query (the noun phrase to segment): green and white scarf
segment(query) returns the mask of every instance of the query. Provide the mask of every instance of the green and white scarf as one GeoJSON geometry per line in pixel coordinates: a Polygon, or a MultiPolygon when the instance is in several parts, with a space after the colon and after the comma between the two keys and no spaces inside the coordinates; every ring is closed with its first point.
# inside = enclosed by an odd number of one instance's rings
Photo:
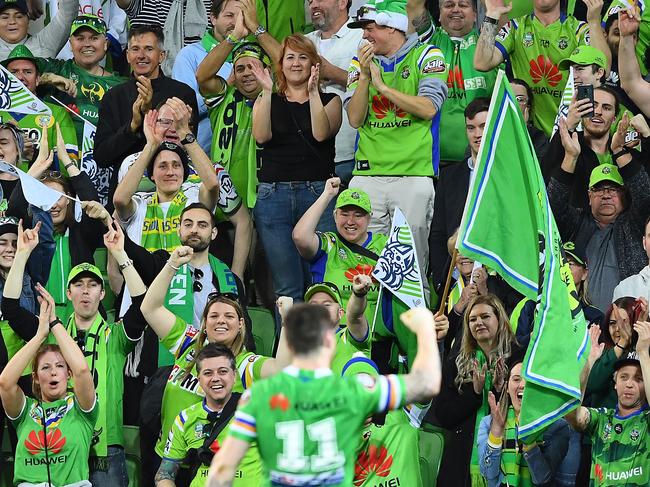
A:
{"type": "MultiPolygon", "coordinates": [[[[481,421],[484,417],[490,413],[488,399],[488,392],[492,389],[493,380],[491,372],[488,365],[486,373],[485,380],[482,392],[482,403],[476,413],[476,418],[474,430],[474,439],[478,438],[478,432],[481,421]]],[[[472,487],[487,487],[486,479],[482,476],[480,472],[478,452],[476,441],[474,440],[471,455],[470,472],[471,483],[472,487]]],[[[480,348],[475,353],[475,359],[477,360],[479,369],[487,362],[487,358],[480,348]]]]}
{"type": "MultiPolygon", "coordinates": [[[[97,396],[100,402],[99,413],[93,436],[91,447],[91,456],[107,457],[107,411],[109,405],[105,403],[107,396],[108,346],[111,330],[101,315],[97,313],[95,319],[85,335],[84,354],[94,380],[97,396]]],[[[78,331],[75,321],[74,313],[68,320],[66,328],[71,337],[77,341],[78,331]]]]}
{"type": "Polygon", "coordinates": [[[49,293],[53,296],[56,306],[56,315],[66,322],[73,312],[73,307],[66,295],[68,274],[72,267],[69,244],[69,231],[62,235],[55,235],[55,251],[50,271],[49,278],[45,287],[49,293]]]}
{"type": "Polygon", "coordinates": [[[520,446],[524,446],[518,443],[518,422],[513,408],[509,406],[508,410],[504,432],[504,441],[501,454],[501,469],[505,477],[506,484],[512,487],[533,487],[528,466],[522,452],[520,450],[520,446]]]}
{"type": "Polygon", "coordinates": [[[179,190],[171,202],[166,215],[164,215],[160,205],[157,192],[153,193],[151,201],[147,206],[142,232],[141,245],[149,251],[153,252],[160,249],[164,249],[171,252],[181,245],[177,230],[180,220],[180,216],[185,207],[187,202],[187,198],[182,190],[179,190]]]}

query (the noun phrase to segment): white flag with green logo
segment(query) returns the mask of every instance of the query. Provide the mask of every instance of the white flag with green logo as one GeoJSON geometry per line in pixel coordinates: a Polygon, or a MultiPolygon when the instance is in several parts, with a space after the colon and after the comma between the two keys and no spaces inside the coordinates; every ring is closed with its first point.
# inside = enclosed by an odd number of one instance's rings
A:
{"type": "Polygon", "coordinates": [[[32,115],[37,114],[51,114],[51,110],[33,93],[11,73],[0,64],[0,111],[4,111],[22,114],[32,115]]]}

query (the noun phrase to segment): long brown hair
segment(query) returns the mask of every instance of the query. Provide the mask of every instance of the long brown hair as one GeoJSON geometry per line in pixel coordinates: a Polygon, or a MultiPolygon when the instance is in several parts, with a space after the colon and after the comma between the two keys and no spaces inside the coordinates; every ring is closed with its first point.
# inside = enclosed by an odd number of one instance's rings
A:
{"type": "MultiPolygon", "coordinates": [[[[206,328],[207,317],[212,306],[217,303],[227,304],[236,310],[239,322],[244,319],[244,312],[242,307],[238,302],[223,295],[217,295],[209,300],[204,309],[202,314],[201,325],[194,346],[193,360],[186,366],[183,377],[188,376],[194,367],[196,358],[205,345],[208,340],[206,328]]],[[[246,326],[242,325],[239,332],[231,346],[229,347],[235,357],[245,350],[246,332],[246,326]]]]}
{"type": "Polygon", "coordinates": [[[475,306],[483,304],[491,307],[498,321],[496,336],[496,347],[492,351],[487,358],[488,364],[494,364],[496,359],[503,358],[504,360],[510,357],[512,350],[512,346],[516,341],[506,312],[499,298],[493,294],[478,295],[469,303],[464,313],[463,320],[463,333],[460,352],[456,359],[456,364],[458,373],[454,381],[460,392],[461,386],[465,383],[472,382],[473,362],[475,358],[475,354],[479,347],[478,342],[471,333],[469,323],[470,313],[475,306]]]}
{"type": "Polygon", "coordinates": [[[300,53],[307,55],[310,61],[312,66],[314,66],[320,62],[320,57],[313,42],[301,33],[298,33],[287,36],[281,45],[281,55],[279,60],[276,64],[277,92],[282,96],[286,96],[287,82],[286,78],[282,70],[282,66],[285,55],[288,48],[300,53]]]}
{"type": "MultiPolygon", "coordinates": [[[[32,370],[32,391],[35,398],[41,401],[43,400],[40,386],[36,380],[37,376],[37,372],[40,360],[44,355],[50,352],[57,353],[63,357],[60,348],[57,344],[47,344],[47,343],[40,346],[32,360],[31,366],[32,370]]],[[[67,361],[66,364],[67,367],[67,361]]]]}
{"type": "MultiPolygon", "coordinates": [[[[75,196],[68,179],[56,171],[47,171],[41,176],[40,180],[43,184],[54,183],[61,185],[64,194],[71,196],[75,196]]],[[[55,226],[55,233],[60,234],[64,234],[67,228],[74,224],[74,206],[71,206],[71,202],[69,200],[66,209],[66,214],[63,222],[55,226]]]]}

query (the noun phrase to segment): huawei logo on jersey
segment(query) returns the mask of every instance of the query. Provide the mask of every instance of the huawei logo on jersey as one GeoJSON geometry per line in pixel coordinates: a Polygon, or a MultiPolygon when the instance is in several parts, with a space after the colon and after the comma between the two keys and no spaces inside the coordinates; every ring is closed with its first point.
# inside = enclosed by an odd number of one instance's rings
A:
{"type": "Polygon", "coordinates": [[[451,88],[465,89],[462,71],[459,66],[454,66],[453,68],[449,69],[447,83],[448,87],[451,88]]]}
{"type": "Polygon", "coordinates": [[[58,428],[57,428],[47,433],[47,441],[45,441],[44,431],[31,431],[24,443],[24,446],[31,455],[36,455],[45,450],[45,446],[47,445],[48,453],[53,454],[59,453],[63,448],[66,442],[66,439],[58,428]]]}
{"type": "Polygon", "coordinates": [[[601,483],[603,480],[603,471],[601,466],[599,465],[601,464],[596,464],[594,468],[594,471],[595,475],[601,483]]]}
{"type": "Polygon", "coordinates": [[[397,117],[402,118],[406,117],[406,112],[397,106],[393,103],[386,97],[382,95],[374,95],[372,102],[372,108],[375,113],[377,119],[382,119],[386,117],[389,112],[393,112],[397,117]]]}
{"type": "Polygon", "coordinates": [[[380,477],[387,477],[390,473],[391,468],[393,461],[393,456],[388,454],[387,449],[382,446],[378,447],[371,444],[368,449],[361,452],[357,458],[355,466],[354,485],[358,487],[364,483],[369,474],[373,472],[380,477]]]}
{"type": "Polygon", "coordinates": [[[543,55],[539,55],[536,59],[530,60],[530,75],[535,85],[544,79],[552,88],[559,84],[563,77],[557,65],[553,63],[550,59],[543,55]]]}
{"type": "Polygon", "coordinates": [[[290,404],[288,398],[284,394],[280,393],[272,396],[269,402],[269,407],[270,405],[271,410],[279,409],[284,412],[289,408],[290,404]]]}
{"type": "MultiPolygon", "coordinates": [[[[355,268],[350,268],[345,272],[345,276],[349,282],[353,282],[355,276],[357,275],[364,274],[370,276],[372,279],[372,272],[375,267],[368,264],[358,264],[355,268]]],[[[375,281],[373,277],[373,281],[375,281]]]]}
{"type": "Polygon", "coordinates": [[[219,441],[215,439],[211,445],[210,445],[209,449],[215,454],[219,451],[220,447],[219,441]]]}

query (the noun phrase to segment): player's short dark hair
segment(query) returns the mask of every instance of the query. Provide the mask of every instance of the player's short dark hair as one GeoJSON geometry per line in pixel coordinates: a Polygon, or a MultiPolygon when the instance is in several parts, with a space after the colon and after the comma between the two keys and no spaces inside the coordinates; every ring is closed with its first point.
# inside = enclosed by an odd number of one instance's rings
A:
{"type": "Polygon", "coordinates": [[[486,97],[477,97],[468,104],[464,110],[464,114],[465,118],[471,120],[475,118],[478,113],[485,112],[489,111],[490,99],[486,97]]]}
{"type": "Polygon", "coordinates": [[[297,355],[307,355],[319,349],[322,345],[325,333],[332,328],[330,315],[324,306],[303,303],[295,306],[290,310],[285,319],[284,325],[288,347],[297,355]]]}
{"type": "Polygon", "coordinates": [[[180,222],[182,222],[185,213],[190,210],[197,209],[201,209],[207,211],[211,216],[212,229],[217,226],[217,221],[214,212],[209,209],[206,205],[200,202],[195,202],[185,207],[182,211],[180,215],[180,222]]]}
{"type": "Polygon", "coordinates": [[[132,38],[150,33],[155,35],[159,44],[160,49],[163,49],[164,41],[164,34],[162,29],[160,26],[153,24],[142,24],[131,27],[128,32],[127,41],[130,41],[132,38]]]}
{"type": "Polygon", "coordinates": [[[594,87],[594,92],[597,91],[603,91],[609,94],[614,98],[615,112],[617,115],[619,112],[620,106],[620,102],[618,94],[614,90],[607,86],[602,86],[598,87],[594,87]]]}
{"type": "Polygon", "coordinates": [[[234,354],[229,348],[221,344],[209,343],[200,350],[197,355],[195,361],[197,372],[199,372],[202,368],[202,361],[211,358],[224,357],[228,360],[230,368],[234,371],[236,370],[236,363],[234,354]]]}

